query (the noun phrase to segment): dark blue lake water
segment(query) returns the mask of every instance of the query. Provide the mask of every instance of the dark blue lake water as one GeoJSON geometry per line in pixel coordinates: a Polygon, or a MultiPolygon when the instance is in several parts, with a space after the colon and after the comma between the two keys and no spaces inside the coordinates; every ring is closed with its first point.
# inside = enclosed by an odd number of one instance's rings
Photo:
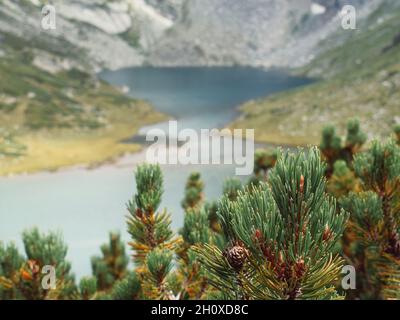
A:
{"type": "Polygon", "coordinates": [[[238,114],[237,107],[248,100],[260,98],[280,91],[289,89],[310,83],[309,79],[293,77],[282,71],[266,71],[259,69],[241,67],[229,68],[225,67],[215,68],[157,68],[143,67],[125,69],[117,71],[106,71],[101,73],[101,77],[108,82],[118,86],[125,86],[130,89],[129,95],[149,101],[157,109],[172,116],[178,120],[181,127],[198,129],[203,128],[217,128],[222,127],[233,120],[238,114]]]}

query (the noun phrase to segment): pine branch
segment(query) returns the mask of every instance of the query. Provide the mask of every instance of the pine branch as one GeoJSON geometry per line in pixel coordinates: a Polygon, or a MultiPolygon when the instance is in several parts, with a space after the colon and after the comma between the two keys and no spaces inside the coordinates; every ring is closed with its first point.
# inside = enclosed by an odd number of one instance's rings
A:
{"type": "Polygon", "coordinates": [[[393,141],[385,144],[374,142],[370,150],[355,157],[354,164],[355,171],[362,182],[362,186],[365,191],[360,193],[350,193],[348,197],[341,199],[342,206],[351,213],[350,223],[347,229],[346,233],[351,235],[352,243],[348,243],[345,249],[346,256],[356,267],[359,286],[357,291],[353,294],[353,298],[381,299],[390,298],[399,298],[396,292],[400,292],[400,178],[400,149],[393,141]]]}
{"type": "Polygon", "coordinates": [[[85,277],[83,278],[82,278],[79,284],[79,289],[82,301],[83,300],[89,300],[94,299],[97,291],[97,279],[94,277],[85,277]]]}
{"type": "Polygon", "coordinates": [[[183,241],[177,252],[179,258],[178,265],[177,275],[181,283],[181,287],[179,291],[179,299],[200,299],[207,295],[209,287],[207,278],[200,263],[192,251],[192,247],[197,244],[204,243],[210,243],[214,242],[215,232],[211,229],[212,223],[216,227],[217,221],[210,221],[210,212],[207,210],[214,210],[209,205],[203,206],[203,191],[204,185],[199,174],[195,173],[190,176],[186,185],[185,197],[181,204],[185,210],[184,223],[183,227],[180,231],[183,241]],[[193,193],[196,197],[188,197],[193,193]]]}
{"type": "Polygon", "coordinates": [[[223,194],[227,197],[232,201],[235,201],[237,198],[239,194],[239,191],[243,190],[242,182],[239,179],[235,178],[232,178],[225,180],[223,186],[223,194]]]}
{"type": "Polygon", "coordinates": [[[170,226],[171,222],[170,216],[166,211],[158,212],[158,208],[161,202],[161,198],[163,193],[163,178],[161,170],[158,165],[143,165],[138,167],[136,174],[137,193],[132,200],[128,204],[128,210],[130,214],[128,221],[128,229],[133,241],[129,243],[134,251],[134,260],[137,266],[136,273],[142,285],[142,294],[145,299],[172,299],[173,295],[169,287],[167,277],[171,269],[173,255],[182,240],[178,237],[175,238],[170,226]]]}
{"type": "Polygon", "coordinates": [[[396,140],[398,145],[400,146],[400,124],[399,124],[395,126],[394,127],[395,138],[396,140]]]}
{"type": "Polygon", "coordinates": [[[337,199],[347,195],[351,192],[357,192],[361,191],[360,181],[355,175],[355,173],[347,166],[346,162],[342,160],[335,161],[333,173],[328,181],[327,186],[327,191],[337,199]]]}
{"type": "Polygon", "coordinates": [[[197,173],[193,173],[189,176],[185,189],[185,196],[182,202],[182,206],[185,211],[196,208],[197,207],[201,207],[202,204],[204,199],[203,188],[204,190],[204,185],[202,180],[200,174],[196,172],[197,173]]]}
{"type": "Polygon", "coordinates": [[[129,260],[125,252],[125,247],[124,243],[120,239],[120,234],[116,233],[110,233],[109,238],[109,243],[101,246],[102,256],[92,257],[91,261],[93,274],[97,280],[97,288],[102,291],[110,289],[114,285],[115,281],[122,279],[126,273],[126,268],[128,264],[129,260]]]}
{"type": "Polygon", "coordinates": [[[142,277],[142,285],[145,296],[151,299],[158,300],[173,300],[173,294],[169,287],[169,285],[166,280],[168,275],[172,269],[173,254],[170,250],[160,249],[154,249],[147,255],[146,260],[146,276],[142,277]]]}
{"type": "Polygon", "coordinates": [[[324,167],[321,162],[319,153],[315,148],[306,152],[300,150],[298,154],[280,153],[275,168],[270,172],[269,185],[263,184],[240,193],[236,201],[230,201],[226,196],[221,200],[218,213],[224,230],[230,243],[223,253],[213,245],[198,246],[196,250],[212,277],[210,281],[220,290],[228,290],[232,298],[271,299],[323,299],[336,297],[336,292],[332,287],[339,275],[342,261],[340,257],[334,255],[334,247],[342,235],[347,216],[343,211],[337,213],[335,201],[325,194],[324,167]]]}
{"type": "Polygon", "coordinates": [[[70,272],[71,267],[69,262],[66,261],[67,247],[58,233],[41,234],[36,228],[23,232],[23,241],[25,250],[26,258],[20,256],[14,245],[10,245],[4,248],[0,245],[0,294],[7,299],[23,299],[34,300],[57,299],[72,299],[77,297],[77,289],[75,285],[74,277],[70,272]],[[43,287],[42,283],[44,275],[42,272],[44,266],[54,266],[56,282],[56,288],[51,290],[43,287]]]}
{"type": "Polygon", "coordinates": [[[110,297],[113,300],[136,300],[140,297],[141,291],[141,284],[139,278],[135,272],[129,272],[123,279],[116,282],[111,292],[110,297]]]}
{"type": "Polygon", "coordinates": [[[249,183],[251,185],[256,185],[261,182],[265,182],[268,176],[268,172],[275,166],[277,159],[277,150],[268,150],[260,149],[256,151],[254,157],[254,174],[249,183]]]}
{"type": "Polygon", "coordinates": [[[357,119],[351,119],[347,125],[347,136],[344,143],[342,138],[336,134],[336,128],[333,126],[328,126],[323,129],[322,135],[322,139],[320,146],[321,151],[327,164],[326,174],[328,178],[332,175],[334,168],[335,161],[341,160],[345,161],[350,168],[355,154],[361,150],[367,139],[367,135],[361,130],[359,122],[357,119]]]}
{"type": "Polygon", "coordinates": [[[18,299],[19,297],[15,284],[19,271],[22,266],[24,262],[24,258],[20,254],[17,249],[14,243],[12,243],[6,246],[0,242],[0,300],[18,299]]]}
{"type": "Polygon", "coordinates": [[[130,244],[134,251],[134,260],[138,266],[143,266],[148,253],[154,249],[160,247],[173,250],[181,240],[173,237],[173,232],[170,227],[171,223],[170,215],[165,210],[157,212],[163,192],[163,179],[160,167],[156,165],[143,165],[138,167],[136,174],[137,193],[134,197],[134,200],[130,201],[127,206],[130,215],[128,218],[128,230],[133,240],[130,244]]]}

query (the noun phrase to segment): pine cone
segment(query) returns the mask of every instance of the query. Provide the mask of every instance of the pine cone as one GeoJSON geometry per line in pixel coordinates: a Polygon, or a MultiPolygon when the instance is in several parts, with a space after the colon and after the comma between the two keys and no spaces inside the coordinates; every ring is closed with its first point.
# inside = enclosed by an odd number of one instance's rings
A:
{"type": "Polygon", "coordinates": [[[226,249],[223,254],[224,256],[228,261],[231,267],[235,269],[235,271],[239,272],[242,269],[248,255],[248,251],[245,247],[238,245],[234,246],[226,249]]]}

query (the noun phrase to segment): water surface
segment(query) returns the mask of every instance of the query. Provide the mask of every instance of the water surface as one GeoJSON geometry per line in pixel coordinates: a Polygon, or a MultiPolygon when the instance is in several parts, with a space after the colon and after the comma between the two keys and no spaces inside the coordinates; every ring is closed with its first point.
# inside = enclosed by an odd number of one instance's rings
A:
{"type": "MultiPolygon", "coordinates": [[[[55,173],[44,173],[0,179],[0,241],[15,241],[22,249],[21,234],[24,229],[38,225],[42,231],[57,230],[62,232],[69,247],[68,259],[72,262],[73,271],[79,276],[90,274],[90,256],[100,253],[99,246],[107,240],[108,232],[113,230],[121,232],[125,241],[129,239],[126,230],[126,203],[135,191],[135,185],[133,172],[138,156],[128,156],[117,163],[92,170],[78,169],[63,170],[55,173]]],[[[291,77],[283,72],[266,72],[261,70],[246,68],[136,68],[102,72],[101,77],[113,84],[120,86],[128,86],[133,97],[146,99],[159,110],[171,115],[179,121],[180,127],[197,129],[222,127],[237,116],[237,106],[250,99],[255,99],[275,92],[292,88],[310,82],[305,79],[291,77]]],[[[234,166],[163,166],[165,189],[162,206],[168,208],[172,215],[173,227],[176,231],[182,224],[183,214],[180,204],[184,193],[184,183],[191,171],[200,171],[206,186],[205,192],[207,199],[215,199],[219,197],[223,181],[234,174],[234,166]]],[[[165,124],[159,124],[158,127],[165,128],[165,124]]]]}
{"type": "Polygon", "coordinates": [[[124,86],[130,88],[129,95],[146,100],[153,104],[157,109],[170,115],[178,120],[181,127],[197,129],[214,128],[222,127],[236,118],[238,114],[237,107],[248,100],[260,98],[277,92],[310,83],[310,80],[298,77],[292,77],[282,71],[265,71],[260,69],[241,67],[229,68],[225,67],[207,68],[194,67],[188,68],[159,68],[144,67],[140,68],[130,68],[117,71],[104,71],[100,76],[107,81],[120,87],[124,86]]]}

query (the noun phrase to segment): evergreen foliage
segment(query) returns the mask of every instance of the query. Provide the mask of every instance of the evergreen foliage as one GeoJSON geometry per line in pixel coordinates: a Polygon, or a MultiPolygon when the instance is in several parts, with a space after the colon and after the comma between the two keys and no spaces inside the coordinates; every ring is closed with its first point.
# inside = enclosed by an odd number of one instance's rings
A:
{"type": "Polygon", "coordinates": [[[209,224],[209,218],[207,213],[204,208],[200,209],[192,209],[185,214],[184,221],[184,225],[180,232],[185,244],[191,246],[198,243],[207,243],[212,242],[213,234],[209,224]]]}
{"type": "Polygon", "coordinates": [[[61,236],[59,233],[55,233],[41,234],[37,228],[35,228],[24,232],[22,237],[26,255],[28,259],[27,266],[24,271],[30,274],[32,279],[28,278],[25,283],[21,288],[25,296],[30,295],[30,298],[38,298],[37,294],[42,295],[42,298],[45,298],[46,293],[51,293],[53,299],[63,299],[72,298],[76,293],[76,288],[74,284],[74,276],[70,274],[71,265],[66,259],[67,251],[68,249],[61,236]],[[58,284],[57,289],[53,292],[46,291],[36,293],[42,278],[38,271],[45,265],[55,266],[56,272],[56,276],[58,284]]]}
{"type": "Polygon", "coordinates": [[[212,223],[208,209],[213,210],[204,203],[204,198],[203,194],[204,184],[199,173],[192,173],[190,176],[186,185],[184,200],[182,201],[182,205],[185,210],[184,221],[183,227],[180,231],[183,241],[177,252],[179,259],[179,266],[177,272],[178,279],[181,287],[177,296],[181,299],[199,299],[204,298],[207,293],[208,285],[208,281],[198,260],[192,252],[192,247],[197,244],[204,243],[210,243],[214,241],[214,233],[211,227],[212,223]],[[195,195],[195,197],[188,196],[195,195]]]}
{"type": "Polygon", "coordinates": [[[143,289],[145,296],[152,299],[163,300],[171,300],[172,294],[168,283],[167,278],[172,269],[173,256],[173,252],[171,250],[159,248],[155,248],[155,249],[149,252],[146,258],[146,269],[147,267],[146,277],[142,278],[142,283],[143,289]]]}
{"type": "Polygon", "coordinates": [[[250,181],[250,184],[254,184],[256,185],[261,182],[267,180],[269,170],[274,167],[277,160],[277,150],[259,149],[255,151],[254,158],[254,174],[250,181]]]}
{"type": "MultiPolygon", "coordinates": [[[[225,248],[227,241],[227,235],[223,231],[220,220],[218,216],[219,202],[214,202],[209,208],[209,212],[210,225],[213,232],[214,237],[213,239],[215,244],[221,249],[225,248]]],[[[224,181],[223,186],[223,196],[232,201],[236,201],[240,194],[240,192],[244,190],[245,186],[243,186],[241,180],[237,178],[229,178],[224,181]]]]}
{"type": "Polygon", "coordinates": [[[94,298],[96,294],[97,290],[97,282],[96,278],[92,277],[85,277],[80,280],[79,285],[79,289],[82,301],[83,300],[90,300],[94,298]]]}
{"type": "Polygon", "coordinates": [[[327,164],[327,176],[330,177],[334,170],[334,165],[336,161],[341,160],[345,161],[349,167],[351,165],[354,155],[358,152],[367,140],[366,134],[361,130],[359,121],[356,119],[351,119],[347,125],[347,135],[345,141],[339,136],[337,135],[335,126],[328,126],[323,129],[322,136],[322,140],[320,146],[321,151],[327,164]]]}
{"type": "MultiPolygon", "coordinates": [[[[163,192],[163,175],[159,165],[139,165],[135,174],[137,192],[127,204],[128,212],[127,225],[131,240],[129,244],[133,252],[134,270],[128,270],[128,258],[119,233],[110,233],[109,242],[101,246],[101,255],[91,258],[93,276],[82,278],[77,287],[66,258],[67,247],[58,233],[41,234],[36,228],[23,233],[24,255],[20,254],[14,244],[0,244],[0,299],[54,299],[119,300],[156,299],[166,300],[187,299],[344,299],[343,292],[336,288],[344,261],[356,268],[356,290],[346,291],[346,299],[400,299],[400,147],[395,140],[384,143],[374,142],[368,150],[360,150],[366,140],[357,120],[348,123],[348,133],[345,141],[337,135],[334,126],[324,129],[320,151],[316,148],[291,152],[261,150],[256,152],[254,176],[246,186],[237,178],[227,179],[223,185],[223,196],[219,201],[207,202],[204,196],[204,184],[199,173],[192,173],[187,180],[182,206],[184,210],[184,223],[177,234],[171,229],[171,215],[165,210],[160,210],[163,192]],[[54,266],[56,274],[56,288],[50,290],[42,288],[42,266],[54,266]],[[327,163],[321,159],[321,152],[327,163]]],[[[395,128],[396,138],[400,137],[400,128],[395,128]]]]}
{"type": "Polygon", "coordinates": [[[182,202],[182,206],[184,210],[188,210],[192,208],[195,208],[202,205],[202,204],[204,197],[203,191],[204,187],[203,181],[201,179],[200,173],[195,172],[190,175],[186,184],[185,189],[185,196],[182,202]]]}
{"type": "Polygon", "coordinates": [[[120,238],[120,234],[116,233],[110,233],[109,238],[109,243],[101,246],[102,256],[93,257],[91,261],[93,274],[97,281],[97,289],[102,291],[110,289],[114,285],[115,281],[122,279],[125,275],[127,270],[126,270],[129,260],[125,252],[125,245],[120,238]]]}
{"type": "Polygon", "coordinates": [[[398,145],[400,145],[400,124],[399,124],[395,126],[394,129],[395,137],[398,145]]]}
{"type": "Polygon", "coordinates": [[[347,195],[351,192],[360,192],[360,180],[356,177],[354,172],[347,166],[346,162],[342,160],[335,161],[333,173],[328,182],[327,187],[327,191],[338,199],[343,196],[347,195]]]}
{"type": "Polygon", "coordinates": [[[297,154],[279,154],[277,164],[270,174],[269,184],[263,183],[241,193],[236,201],[231,201],[225,196],[221,201],[218,213],[225,233],[230,241],[224,252],[214,245],[201,245],[196,247],[196,251],[210,274],[210,282],[230,298],[249,299],[324,299],[339,298],[334,285],[340,273],[342,259],[334,253],[334,246],[342,235],[347,216],[343,211],[337,213],[335,201],[325,194],[324,167],[321,162],[319,152],[314,148],[307,152],[301,151],[297,154]]]}
{"type": "Polygon", "coordinates": [[[175,237],[173,232],[170,226],[171,222],[170,214],[165,210],[159,212],[157,211],[162,199],[163,189],[163,178],[161,168],[157,165],[149,165],[145,164],[137,168],[136,176],[137,193],[127,205],[130,215],[128,218],[128,230],[133,240],[129,243],[134,251],[134,261],[136,265],[136,271],[142,285],[142,295],[148,299],[170,299],[172,294],[169,288],[167,277],[169,273],[172,259],[174,253],[181,240],[179,237],[175,237]]]}
{"type": "Polygon", "coordinates": [[[116,282],[109,296],[110,300],[136,300],[140,298],[141,290],[141,284],[139,278],[135,272],[129,272],[123,279],[116,282]]]}
{"type": "Polygon", "coordinates": [[[347,232],[351,237],[344,249],[344,253],[350,263],[355,266],[357,273],[358,286],[357,290],[351,294],[350,298],[375,299],[400,299],[400,148],[393,141],[383,144],[375,141],[368,152],[358,154],[354,161],[354,167],[357,175],[362,180],[363,193],[352,193],[341,201],[342,206],[351,213],[349,226],[347,232]]]}
{"type": "Polygon", "coordinates": [[[218,203],[217,201],[213,201],[211,202],[206,202],[204,206],[205,210],[206,211],[208,215],[209,225],[212,230],[216,233],[220,233],[221,231],[221,227],[219,222],[217,213],[218,209],[218,203]]]}
{"type": "Polygon", "coordinates": [[[158,247],[169,249],[173,249],[176,245],[178,241],[174,237],[173,231],[170,226],[171,222],[170,214],[165,210],[158,212],[157,211],[160,204],[163,192],[163,177],[160,167],[156,165],[143,165],[138,167],[136,174],[137,193],[127,206],[130,215],[128,218],[128,229],[133,241],[129,243],[134,251],[134,260],[138,267],[143,267],[145,263],[146,257],[149,252],[158,247]]]}
{"type": "Polygon", "coordinates": [[[0,242],[0,300],[19,299],[20,295],[15,285],[14,284],[17,280],[19,276],[19,270],[24,262],[24,258],[20,255],[16,246],[12,243],[5,245],[0,242]]]}
{"type": "Polygon", "coordinates": [[[74,277],[70,272],[71,267],[70,263],[66,260],[67,248],[60,235],[56,233],[42,234],[36,228],[23,232],[23,241],[26,257],[22,257],[18,252],[14,245],[9,245],[0,249],[1,275],[0,279],[1,291],[3,298],[25,299],[32,300],[57,299],[73,299],[77,297],[77,289],[74,283],[74,277]],[[55,268],[56,284],[56,289],[50,290],[44,289],[42,283],[46,274],[42,272],[44,266],[51,266],[55,268]]]}
{"type": "Polygon", "coordinates": [[[223,194],[227,197],[232,201],[236,200],[239,194],[239,193],[243,188],[242,183],[239,179],[235,178],[231,178],[226,180],[225,179],[223,186],[223,194]]]}

